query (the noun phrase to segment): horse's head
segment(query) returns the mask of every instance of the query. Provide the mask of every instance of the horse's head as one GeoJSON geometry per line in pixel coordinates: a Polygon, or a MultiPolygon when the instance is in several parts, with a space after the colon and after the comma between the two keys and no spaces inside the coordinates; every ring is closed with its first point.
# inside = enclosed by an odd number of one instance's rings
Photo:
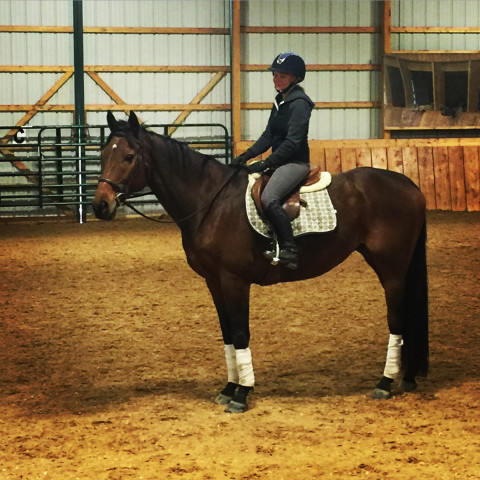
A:
{"type": "Polygon", "coordinates": [[[144,188],[147,183],[145,165],[142,155],[142,132],[137,118],[134,112],[131,112],[128,121],[117,121],[111,112],[107,112],[107,120],[111,133],[102,152],[102,172],[93,201],[93,209],[97,218],[105,220],[110,220],[114,218],[117,207],[123,203],[129,195],[144,188]]]}

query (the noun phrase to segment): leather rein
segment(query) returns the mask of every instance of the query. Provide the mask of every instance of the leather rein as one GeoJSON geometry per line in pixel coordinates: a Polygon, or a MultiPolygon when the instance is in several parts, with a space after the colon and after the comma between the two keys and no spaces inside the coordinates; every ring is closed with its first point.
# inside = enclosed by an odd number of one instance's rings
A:
{"type": "MultiPolygon", "coordinates": [[[[141,155],[138,155],[135,165],[129,173],[126,180],[121,183],[116,182],[106,177],[102,177],[98,180],[98,184],[102,183],[106,183],[112,187],[117,194],[116,201],[117,206],[125,205],[133,211],[144,218],[159,223],[170,223],[163,220],[159,220],[151,217],[143,213],[133,206],[127,199],[130,198],[136,198],[153,194],[153,191],[130,195],[129,190],[130,182],[127,183],[132,177],[137,168],[143,158],[141,155]]],[[[175,221],[175,223],[183,222],[197,215],[198,213],[207,208],[212,204],[224,189],[233,179],[239,172],[242,168],[235,168],[231,175],[227,179],[210,201],[187,216],[175,221]]]]}

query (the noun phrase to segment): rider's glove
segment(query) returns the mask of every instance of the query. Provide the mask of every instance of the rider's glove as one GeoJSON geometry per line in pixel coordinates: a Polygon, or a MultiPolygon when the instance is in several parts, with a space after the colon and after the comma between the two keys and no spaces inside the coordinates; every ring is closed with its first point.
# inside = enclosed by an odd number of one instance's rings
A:
{"type": "Polygon", "coordinates": [[[234,166],[241,165],[245,165],[247,161],[251,158],[252,158],[248,153],[248,151],[245,152],[238,156],[233,159],[231,164],[234,166]]]}
{"type": "Polygon", "coordinates": [[[258,173],[262,172],[268,168],[266,164],[265,166],[265,161],[257,161],[247,166],[248,173],[252,174],[253,173],[258,173]]]}

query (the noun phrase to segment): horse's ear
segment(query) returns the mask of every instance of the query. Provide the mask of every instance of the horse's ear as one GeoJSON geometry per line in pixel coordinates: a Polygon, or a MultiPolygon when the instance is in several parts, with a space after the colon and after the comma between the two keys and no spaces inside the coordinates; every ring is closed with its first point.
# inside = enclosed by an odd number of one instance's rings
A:
{"type": "Polygon", "coordinates": [[[140,125],[138,119],[136,115],[133,111],[130,111],[129,120],[128,118],[128,123],[135,137],[138,138],[139,131],[140,129],[140,125]]]}
{"type": "Polygon", "coordinates": [[[111,111],[108,111],[107,116],[107,123],[112,133],[113,132],[114,132],[117,126],[117,122],[114,116],[111,111]]]}

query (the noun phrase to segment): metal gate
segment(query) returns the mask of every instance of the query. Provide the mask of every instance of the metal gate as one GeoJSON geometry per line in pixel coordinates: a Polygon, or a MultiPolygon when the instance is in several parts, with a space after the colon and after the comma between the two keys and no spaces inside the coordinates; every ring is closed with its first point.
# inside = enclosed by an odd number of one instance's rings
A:
{"type": "MultiPolygon", "coordinates": [[[[20,137],[18,127],[0,127],[17,133],[11,136],[11,143],[0,145],[0,216],[16,217],[23,216],[67,215],[74,216],[82,223],[86,221],[101,169],[101,150],[108,136],[108,126],[72,126],[26,127],[20,137]]],[[[164,124],[149,126],[150,129],[166,135],[174,133],[176,139],[188,143],[191,147],[214,156],[225,163],[229,163],[231,156],[231,145],[226,127],[220,124],[189,124],[181,125],[164,124]],[[188,136],[189,131],[193,132],[195,136],[188,136]],[[187,136],[178,137],[179,132],[187,136]]],[[[131,201],[135,206],[145,213],[153,213],[164,210],[151,194],[131,201]]]]}

